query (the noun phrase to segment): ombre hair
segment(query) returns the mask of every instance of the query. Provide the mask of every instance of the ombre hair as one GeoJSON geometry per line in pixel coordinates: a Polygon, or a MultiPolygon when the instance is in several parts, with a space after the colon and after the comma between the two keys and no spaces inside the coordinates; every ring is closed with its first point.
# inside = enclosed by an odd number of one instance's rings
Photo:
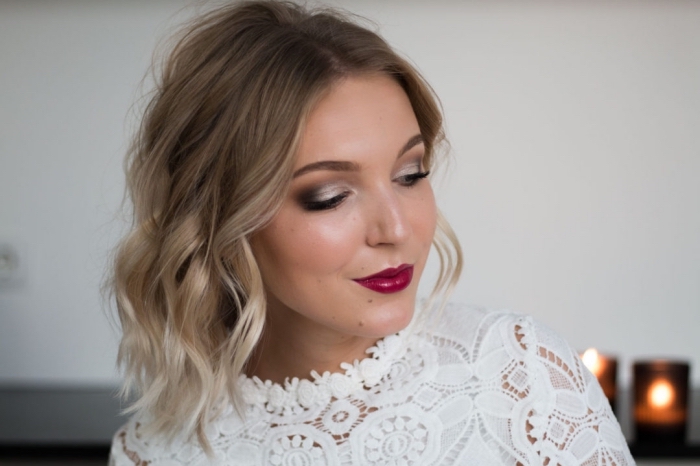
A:
{"type": "MultiPolygon", "coordinates": [[[[124,393],[136,392],[136,401],[129,410],[146,412],[150,429],[170,437],[196,434],[203,446],[209,448],[204,428],[226,403],[240,404],[237,383],[261,335],[266,315],[264,284],[249,242],[251,235],[265,226],[275,215],[288,191],[295,155],[308,115],[332,84],[345,77],[380,73],[395,79],[405,91],[413,107],[425,145],[425,167],[432,168],[443,136],[441,109],[432,90],[410,63],[396,54],[380,36],[333,10],[308,10],[291,2],[253,1],[223,6],[197,19],[185,29],[164,61],[126,161],[128,195],[133,203],[133,227],[117,248],[110,286],[115,297],[123,334],[117,358],[125,373],[124,393]]],[[[462,266],[461,249],[448,223],[439,214],[435,244],[441,265],[433,296],[444,300],[456,281],[462,266]]]]}

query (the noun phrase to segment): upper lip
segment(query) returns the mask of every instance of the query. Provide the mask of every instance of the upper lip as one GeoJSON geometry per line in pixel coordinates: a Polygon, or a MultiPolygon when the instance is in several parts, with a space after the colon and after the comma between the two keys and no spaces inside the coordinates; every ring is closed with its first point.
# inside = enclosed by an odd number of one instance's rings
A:
{"type": "Polygon", "coordinates": [[[393,277],[397,275],[404,270],[413,266],[409,264],[402,264],[394,268],[387,268],[375,274],[360,278],[354,279],[356,281],[362,281],[374,279],[379,278],[389,278],[393,277]]]}

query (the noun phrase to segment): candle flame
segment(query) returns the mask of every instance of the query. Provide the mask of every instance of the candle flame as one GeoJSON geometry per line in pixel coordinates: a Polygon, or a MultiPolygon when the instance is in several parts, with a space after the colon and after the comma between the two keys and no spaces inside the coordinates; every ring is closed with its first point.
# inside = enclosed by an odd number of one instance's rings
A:
{"type": "Polygon", "coordinates": [[[600,356],[598,352],[595,348],[590,348],[585,351],[581,357],[585,366],[597,377],[601,374],[603,368],[603,364],[600,356]]]}
{"type": "Polygon", "coordinates": [[[672,404],[675,394],[672,386],[667,380],[656,380],[651,386],[648,392],[648,401],[650,405],[656,408],[666,408],[672,404]]]}

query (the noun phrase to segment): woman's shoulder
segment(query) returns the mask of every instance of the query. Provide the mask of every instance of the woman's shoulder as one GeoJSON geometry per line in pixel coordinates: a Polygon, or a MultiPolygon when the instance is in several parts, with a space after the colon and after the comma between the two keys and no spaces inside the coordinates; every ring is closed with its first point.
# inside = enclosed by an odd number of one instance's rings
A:
{"type": "Polygon", "coordinates": [[[516,341],[516,346],[524,346],[535,334],[535,329],[538,333],[555,334],[553,332],[530,316],[505,309],[497,310],[484,307],[457,303],[449,303],[441,310],[434,310],[422,325],[425,333],[431,333],[435,337],[452,339],[472,349],[482,346],[486,343],[492,345],[498,340],[504,343],[516,341]]]}
{"type": "Polygon", "coordinates": [[[149,416],[141,411],[131,415],[131,416],[119,430],[113,435],[109,458],[109,466],[138,466],[166,464],[170,466],[190,464],[209,464],[205,462],[199,463],[192,460],[205,458],[203,450],[192,441],[179,437],[170,439],[161,434],[155,433],[148,428],[149,416]]]}
{"type": "Polygon", "coordinates": [[[425,326],[437,335],[449,336],[470,344],[470,346],[483,344],[484,340],[498,338],[507,341],[515,341],[520,348],[526,349],[532,346],[544,346],[556,352],[567,354],[571,352],[571,347],[564,338],[545,323],[530,315],[506,309],[497,310],[478,306],[455,303],[448,303],[442,311],[438,311],[438,318],[434,327],[429,324],[425,326]]]}
{"type": "MultiPolygon", "coordinates": [[[[471,369],[476,409],[488,414],[508,418],[512,424],[524,427],[512,433],[511,441],[520,452],[535,451],[537,458],[550,458],[552,464],[581,464],[593,456],[615,458],[612,464],[634,464],[619,426],[596,379],[585,367],[577,353],[562,336],[540,321],[531,316],[506,310],[495,311],[477,307],[452,304],[445,309],[431,335],[434,346],[443,353],[459,348],[462,361],[471,369]]],[[[441,359],[454,361],[455,357],[441,356],[441,359]]]]}
{"type": "Polygon", "coordinates": [[[153,446],[149,445],[148,435],[141,431],[142,425],[142,415],[138,413],[131,416],[119,430],[113,435],[109,459],[109,466],[129,466],[147,464],[153,452],[153,446]]]}
{"type": "Polygon", "coordinates": [[[496,310],[470,305],[451,303],[445,307],[434,326],[427,325],[433,341],[449,341],[461,346],[468,355],[468,359],[473,365],[483,360],[485,364],[493,366],[495,360],[524,362],[531,372],[538,368],[545,370],[551,369],[566,373],[571,379],[577,379],[576,383],[586,385],[592,382],[594,378],[584,367],[577,352],[571,346],[566,339],[543,322],[530,315],[507,310],[496,310]]]}
{"type": "Polygon", "coordinates": [[[112,443],[109,456],[109,466],[120,466],[140,464],[142,460],[137,453],[132,450],[133,446],[129,445],[129,439],[134,437],[135,424],[134,426],[135,416],[133,416],[115,433],[112,439],[112,443]]]}

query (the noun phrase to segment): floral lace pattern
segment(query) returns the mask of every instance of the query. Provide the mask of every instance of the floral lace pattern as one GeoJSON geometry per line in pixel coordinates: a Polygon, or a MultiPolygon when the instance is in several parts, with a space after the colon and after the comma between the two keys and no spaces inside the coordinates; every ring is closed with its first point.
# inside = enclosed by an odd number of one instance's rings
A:
{"type": "Polygon", "coordinates": [[[634,465],[617,422],[595,378],[584,367],[576,353],[556,334],[529,318],[506,312],[488,312],[456,306],[449,308],[436,328],[420,333],[403,333],[385,338],[367,352],[371,357],[342,366],[344,373],[312,374],[311,380],[291,379],[284,386],[242,376],[239,382],[247,408],[243,419],[230,407],[208,427],[208,435],[215,454],[208,458],[195,442],[166,442],[145,435],[138,418],[132,418],[115,436],[111,454],[111,465],[253,465],[266,464],[292,466],[331,465],[445,465],[449,464],[510,465],[634,465]]]}
{"type": "Polygon", "coordinates": [[[268,380],[264,382],[257,377],[249,378],[242,374],[239,379],[239,386],[244,402],[250,405],[263,405],[268,412],[279,414],[297,413],[316,405],[327,404],[332,398],[343,399],[365,388],[370,388],[378,384],[391,367],[393,362],[399,360],[406,349],[404,339],[406,331],[378,340],[377,345],[367,349],[366,353],[371,356],[360,361],[356,360],[353,364],[340,363],[344,373],[335,373],[325,372],[321,375],[314,371],[310,373],[312,380],[287,379],[283,385],[275,384],[268,380]]]}

